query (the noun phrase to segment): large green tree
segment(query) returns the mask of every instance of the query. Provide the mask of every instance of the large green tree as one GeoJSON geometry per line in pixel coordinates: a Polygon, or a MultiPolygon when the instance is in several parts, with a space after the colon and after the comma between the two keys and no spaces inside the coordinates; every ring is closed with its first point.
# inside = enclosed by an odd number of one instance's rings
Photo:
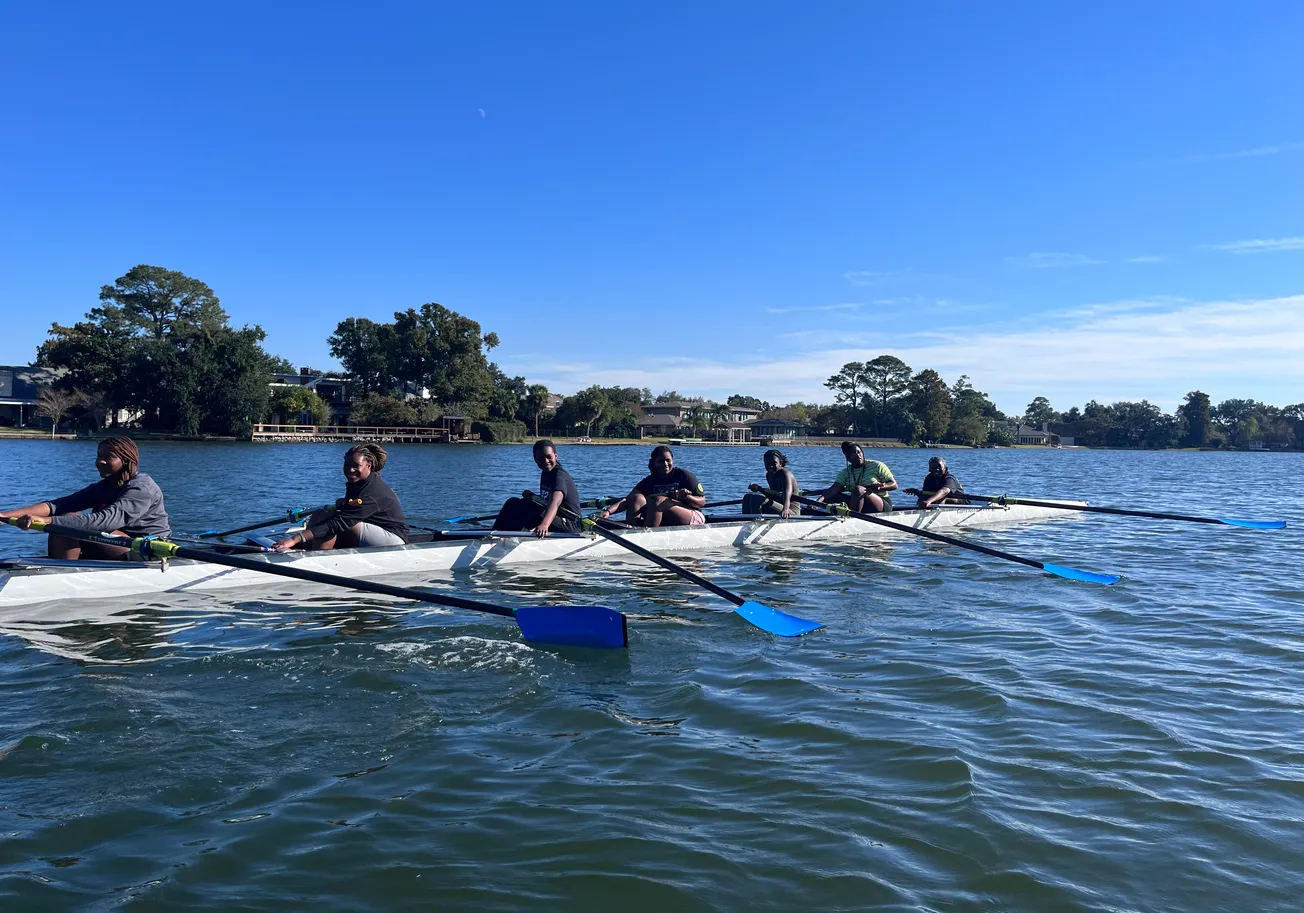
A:
{"type": "Polygon", "coordinates": [[[1213,429],[1211,400],[1208,395],[1198,390],[1187,393],[1183,404],[1177,408],[1185,423],[1185,432],[1182,442],[1186,447],[1204,447],[1209,442],[1213,429]]]}
{"type": "Polygon", "coordinates": [[[882,354],[864,365],[865,392],[865,404],[869,412],[875,435],[884,436],[894,433],[909,432],[909,417],[906,407],[906,397],[910,390],[911,370],[900,358],[882,354]]]}
{"type": "Polygon", "coordinates": [[[396,350],[396,337],[394,324],[379,324],[369,319],[350,317],[338,324],[335,331],[327,339],[332,357],[338,359],[351,380],[351,392],[361,396],[370,393],[393,393],[397,385],[393,369],[396,350]]]}
{"type": "Polygon", "coordinates": [[[1059,416],[1045,396],[1037,396],[1029,404],[1025,410],[1024,421],[1033,428],[1040,428],[1042,424],[1058,420],[1059,416]]]}
{"type": "Polygon", "coordinates": [[[865,364],[861,362],[851,362],[843,365],[841,369],[823,384],[833,392],[834,405],[849,406],[853,408],[860,408],[866,385],[865,364]]]}
{"type": "Polygon", "coordinates": [[[925,369],[912,376],[910,387],[910,410],[915,419],[921,424],[924,438],[930,441],[940,440],[947,432],[951,422],[953,407],[953,399],[950,389],[935,370],[925,369]]]}
{"type": "Polygon", "coordinates": [[[264,412],[268,395],[267,381],[273,361],[261,347],[265,335],[259,326],[232,329],[214,291],[201,281],[162,267],[139,265],[100,291],[100,305],[71,327],[53,324],[49,339],[38,349],[38,363],[68,369],[60,385],[96,394],[109,410],[139,410],[141,424],[150,429],[186,434],[245,435],[264,412]]]}

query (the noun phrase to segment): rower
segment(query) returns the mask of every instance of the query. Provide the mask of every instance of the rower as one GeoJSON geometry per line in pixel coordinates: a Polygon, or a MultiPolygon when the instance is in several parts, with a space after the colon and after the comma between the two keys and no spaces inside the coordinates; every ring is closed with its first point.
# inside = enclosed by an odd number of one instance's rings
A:
{"type": "Polygon", "coordinates": [[[705,525],[705,518],[701,511],[706,502],[703,486],[691,471],[675,466],[671,448],[662,444],[654,449],[649,460],[650,474],[639,482],[630,493],[615,504],[596,514],[604,519],[624,507],[626,512],[626,521],[631,525],[640,525],[648,527],[705,525]]]}
{"type": "Polygon", "coordinates": [[[405,545],[409,540],[410,532],[397,496],[379,474],[387,462],[387,452],[377,444],[361,444],[353,447],[345,453],[343,468],[346,484],[345,496],[337,500],[333,508],[315,512],[309,517],[306,528],[275,543],[274,550],[285,551],[296,547],[311,550],[405,545]]]}
{"type": "Polygon", "coordinates": [[[908,494],[916,496],[919,509],[929,509],[941,504],[971,504],[969,500],[954,495],[963,494],[963,485],[949,472],[946,460],[939,456],[934,456],[929,459],[929,472],[924,481],[921,489],[910,488],[903,490],[908,494]]]}
{"type": "Polygon", "coordinates": [[[541,539],[551,532],[578,532],[578,526],[568,516],[579,516],[580,501],[574,478],[560,465],[553,440],[542,439],[533,444],[533,458],[540,471],[539,493],[546,503],[543,507],[533,500],[529,491],[525,491],[520,498],[512,498],[504,503],[493,525],[493,530],[528,530],[541,539]]]}
{"type": "Polygon", "coordinates": [[[788,460],[780,450],[770,449],[764,453],[763,458],[766,474],[766,488],[778,493],[780,497],[774,500],[762,494],[763,487],[755,483],[748,485],[751,492],[743,497],[742,514],[777,514],[784,520],[793,515],[800,515],[802,507],[791,500],[794,495],[799,495],[800,491],[794,474],[787,468],[788,460]]]}
{"type": "MultiPolygon", "coordinates": [[[[148,474],[138,471],[139,453],[136,443],[129,437],[115,436],[102,440],[97,449],[95,465],[101,477],[99,481],[69,495],[23,507],[0,511],[0,518],[18,518],[20,528],[30,528],[32,519],[53,518],[56,525],[85,532],[98,532],[119,537],[169,536],[170,525],[161,490],[148,474]]],[[[137,554],[128,548],[81,541],[52,533],[48,538],[47,553],[50,558],[128,560],[137,554]]]]}
{"type": "Polygon", "coordinates": [[[844,441],[840,446],[848,465],[841,470],[834,483],[820,495],[819,499],[827,503],[844,503],[852,510],[865,513],[891,512],[892,508],[889,492],[897,489],[897,484],[889,468],[883,462],[865,459],[861,446],[851,441],[844,441]]]}

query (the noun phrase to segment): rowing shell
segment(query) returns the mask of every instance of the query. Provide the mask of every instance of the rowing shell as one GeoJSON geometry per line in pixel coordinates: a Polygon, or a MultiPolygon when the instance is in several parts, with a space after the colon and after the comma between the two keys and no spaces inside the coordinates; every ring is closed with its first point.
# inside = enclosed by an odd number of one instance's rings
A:
{"type": "MultiPolygon", "coordinates": [[[[521,534],[490,535],[376,548],[253,554],[249,558],[275,564],[291,564],[320,572],[370,579],[562,560],[628,558],[628,552],[613,542],[587,535],[553,534],[543,539],[521,534]]],[[[36,559],[6,561],[0,575],[0,611],[31,604],[77,600],[112,600],[156,594],[202,592],[269,585],[266,574],[184,559],[171,560],[168,564],[36,559]]],[[[705,526],[621,530],[620,535],[658,554],[675,555],[705,550],[855,539],[868,542],[898,539],[909,534],[852,518],[804,517],[783,520],[776,517],[711,523],[705,526]]],[[[902,509],[889,515],[894,522],[919,529],[940,530],[961,527],[983,527],[1075,516],[1067,511],[1086,502],[1061,500],[1067,510],[1019,505],[1005,507],[949,505],[931,510],[902,509]]]]}

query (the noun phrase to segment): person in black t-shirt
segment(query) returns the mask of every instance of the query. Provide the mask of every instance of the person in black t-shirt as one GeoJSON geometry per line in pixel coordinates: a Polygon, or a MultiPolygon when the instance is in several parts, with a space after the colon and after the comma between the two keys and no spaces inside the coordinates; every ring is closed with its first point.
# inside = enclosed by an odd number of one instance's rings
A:
{"type": "Polygon", "coordinates": [[[788,519],[793,515],[801,515],[801,506],[791,500],[792,496],[801,494],[795,475],[787,468],[788,462],[786,457],[780,450],[770,449],[763,454],[763,461],[766,472],[766,487],[777,493],[779,497],[773,500],[761,493],[763,487],[754,483],[748,486],[751,493],[744,495],[742,510],[743,514],[777,514],[783,519],[788,519]]]}
{"type": "Polygon", "coordinates": [[[692,472],[674,465],[674,459],[669,447],[662,445],[655,448],[649,461],[650,475],[641,480],[625,498],[599,513],[598,517],[605,518],[624,507],[628,524],[652,527],[679,525],[690,526],[706,524],[705,518],[701,511],[706,502],[703,486],[692,472]]]}
{"type": "Polygon", "coordinates": [[[494,522],[493,530],[528,530],[538,537],[546,537],[549,532],[577,532],[577,523],[560,513],[562,509],[578,517],[580,510],[580,500],[573,477],[559,464],[555,444],[550,440],[542,439],[533,444],[533,457],[541,472],[538,494],[546,500],[546,506],[538,505],[526,490],[520,498],[512,498],[505,502],[494,522]]]}
{"type": "Polygon", "coordinates": [[[929,472],[924,481],[922,489],[906,489],[906,493],[917,496],[918,507],[926,509],[931,508],[940,503],[955,504],[970,504],[970,501],[962,497],[963,487],[957,479],[949,472],[946,461],[937,455],[929,459],[929,472]]]}

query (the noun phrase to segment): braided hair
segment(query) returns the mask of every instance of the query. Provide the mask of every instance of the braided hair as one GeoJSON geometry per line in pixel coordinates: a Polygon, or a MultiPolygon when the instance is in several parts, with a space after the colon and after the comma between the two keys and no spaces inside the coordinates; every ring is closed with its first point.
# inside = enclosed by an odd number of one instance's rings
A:
{"type": "Polygon", "coordinates": [[[788,464],[788,459],[782,452],[776,449],[769,449],[763,455],[763,460],[767,459],[772,456],[775,458],[780,467],[786,467],[788,464]]]}
{"type": "Polygon", "coordinates": [[[133,439],[123,436],[111,436],[100,442],[99,448],[104,450],[109,456],[119,458],[123,464],[123,468],[118,473],[111,477],[116,485],[120,487],[124,485],[136,474],[139,463],[139,454],[137,444],[133,439]]]}
{"type": "Polygon", "coordinates": [[[368,462],[372,472],[379,473],[385,466],[387,459],[387,453],[379,444],[368,443],[354,446],[344,454],[346,459],[352,455],[356,455],[368,462]]]}

